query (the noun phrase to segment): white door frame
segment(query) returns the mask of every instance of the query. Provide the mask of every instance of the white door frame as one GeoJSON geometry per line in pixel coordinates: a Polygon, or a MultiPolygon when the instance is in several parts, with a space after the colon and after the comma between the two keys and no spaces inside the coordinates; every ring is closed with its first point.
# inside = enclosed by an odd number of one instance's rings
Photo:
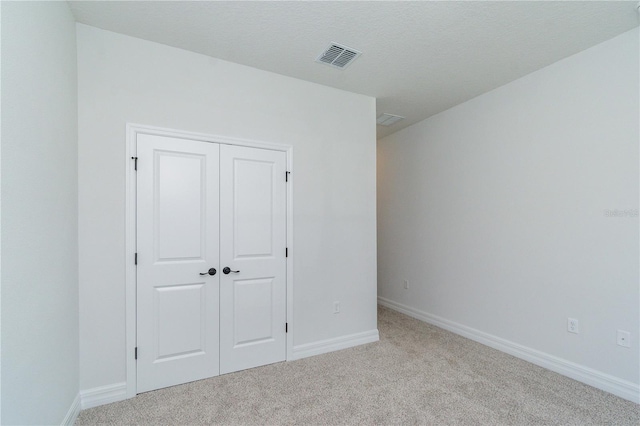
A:
{"type": "MultiPolygon", "coordinates": [[[[176,130],[138,124],[126,123],[126,173],[125,177],[126,191],[125,214],[125,304],[126,324],[126,397],[131,398],[137,394],[137,383],[135,354],[136,340],[136,267],[134,263],[134,258],[136,251],[136,220],[137,180],[135,168],[136,146],[137,134],[144,134],[171,137],[199,141],[242,146],[282,151],[286,153],[286,167],[288,172],[293,172],[292,156],[293,152],[292,146],[288,145],[263,142],[176,130]]],[[[287,306],[286,311],[287,323],[292,323],[293,313],[293,225],[292,179],[290,179],[286,188],[286,241],[289,253],[286,268],[286,278],[287,306]]],[[[293,324],[288,324],[288,332],[286,338],[286,360],[293,360],[293,338],[294,328],[293,324]]]]}

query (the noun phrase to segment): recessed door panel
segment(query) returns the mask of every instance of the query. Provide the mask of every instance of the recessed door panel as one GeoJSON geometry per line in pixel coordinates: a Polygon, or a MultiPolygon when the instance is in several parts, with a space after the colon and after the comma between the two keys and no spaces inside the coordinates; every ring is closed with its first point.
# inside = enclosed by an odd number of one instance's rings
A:
{"type": "Polygon", "coordinates": [[[274,192],[273,188],[275,168],[273,163],[240,158],[235,158],[233,168],[233,185],[234,215],[233,250],[235,259],[253,257],[260,257],[273,256],[274,246],[273,226],[274,218],[274,192]]]}
{"type": "Polygon", "coordinates": [[[142,392],[209,377],[219,374],[219,275],[205,274],[211,268],[219,268],[219,145],[151,135],[138,135],[137,144],[138,165],[137,178],[137,343],[138,349],[137,372],[137,391],[142,392]]]}
{"type": "Polygon", "coordinates": [[[206,348],[206,286],[203,282],[198,284],[155,287],[154,311],[157,341],[157,360],[168,360],[174,358],[202,354],[206,348]]]}
{"type": "Polygon", "coordinates": [[[234,280],[233,284],[234,308],[233,336],[234,348],[237,348],[243,345],[249,345],[263,343],[274,340],[273,331],[273,302],[274,280],[273,276],[268,278],[245,280],[234,280]]]}
{"type": "Polygon", "coordinates": [[[154,187],[154,212],[156,227],[156,251],[157,261],[169,261],[203,259],[204,237],[206,233],[205,213],[207,193],[205,155],[185,153],[158,150],[154,151],[154,187]]]}

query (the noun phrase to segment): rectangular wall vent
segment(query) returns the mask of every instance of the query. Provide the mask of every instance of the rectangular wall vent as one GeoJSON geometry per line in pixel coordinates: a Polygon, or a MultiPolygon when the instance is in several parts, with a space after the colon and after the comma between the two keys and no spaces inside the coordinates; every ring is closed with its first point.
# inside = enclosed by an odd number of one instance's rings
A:
{"type": "Polygon", "coordinates": [[[331,43],[331,45],[321,54],[316,58],[316,62],[323,63],[337,68],[344,69],[354,61],[362,52],[346,46],[335,43],[331,43]]]}
{"type": "Polygon", "coordinates": [[[390,114],[386,113],[384,113],[379,116],[378,116],[376,121],[378,125],[386,126],[390,126],[404,119],[405,117],[390,114]]]}

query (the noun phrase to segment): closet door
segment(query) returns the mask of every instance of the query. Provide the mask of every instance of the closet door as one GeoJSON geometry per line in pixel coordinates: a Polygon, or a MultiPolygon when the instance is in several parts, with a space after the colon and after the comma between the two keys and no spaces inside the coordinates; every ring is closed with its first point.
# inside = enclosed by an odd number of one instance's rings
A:
{"type": "Polygon", "coordinates": [[[220,374],[226,373],[286,360],[286,336],[285,332],[286,314],[286,189],[285,174],[286,156],[284,152],[227,145],[220,145],[220,265],[222,273],[220,277],[220,374]]]}
{"type": "Polygon", "coordinates": [[[219,279],[221,275],[219,264],[219,144],[140,134],[137,140],[137,326],[137,391],[142,392],[205,378],[219,374],[219,279]]]}

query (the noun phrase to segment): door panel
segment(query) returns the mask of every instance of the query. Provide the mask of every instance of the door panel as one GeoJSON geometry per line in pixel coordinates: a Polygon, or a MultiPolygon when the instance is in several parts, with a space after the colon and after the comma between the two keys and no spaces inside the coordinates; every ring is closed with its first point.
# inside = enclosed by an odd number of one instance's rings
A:
{"type": "Polygon", "coordinates": [[[150,135],[138,135],[137,218],[137,341],[138,351],[137,374],[137,391],[142,392],[213,376],[219,374],[219,275],[199,275],[212,267],[218,269],[219,253],[219,145],[150,135]]]}
{"type": "Polygon", "coordinates": [[[193,284],[189,285],[181,285],[156,287],[154,293],[154,315],[157,321],[157,338],[155,342],[158,346],[156,350],[158,360],[165,360],[189,354],[204,354],[206,346],[206,293],[206,287],[202,284],[193,284]]]}
{"type": "Polygon", "coordinates": [[[233,158],[233,172],[234,183],[233,198],[234,232],[233,245],[234,259],[257,257],[270,257],[274,255],[274,240],[272,224],[273,220],[273,205],[274,201],[273,178],[275,172],[273,163],[241,158],[233,158]]]}
{"type": "Polygon", "coordinates": [[[155,257],[157,261],[192,260],[202,260],[205,242],[201,231],[206,228],[204,211],[206,207],[206,190],[205,155],[199,155],[162,151],[156,151],[154,157],[154,212],[157,218],[155,257]]]}
{"type": "Polygon", "coordinates": [[[286,154],[282,152],[227,145],[220,145],[220,227],[221,267],[227,266],[235,272],[221,275],[220,290],[221,301],[220,312],[220,372],[225,373],[254,367],[284,360],[286,356],[285,324],[286,320],[286,197],[285,174],[286,154]]]}
{"type": "Polygon", "coordinates": [[[234,348],[246,345],[269,342],[274,340],[273,331],[273,313],[271,307],[273,303],[273,278],[265,279],[241,280],[233,280],[233,296],[234,300],[233,319],[234,338],[233,345],[234,348]]]}

